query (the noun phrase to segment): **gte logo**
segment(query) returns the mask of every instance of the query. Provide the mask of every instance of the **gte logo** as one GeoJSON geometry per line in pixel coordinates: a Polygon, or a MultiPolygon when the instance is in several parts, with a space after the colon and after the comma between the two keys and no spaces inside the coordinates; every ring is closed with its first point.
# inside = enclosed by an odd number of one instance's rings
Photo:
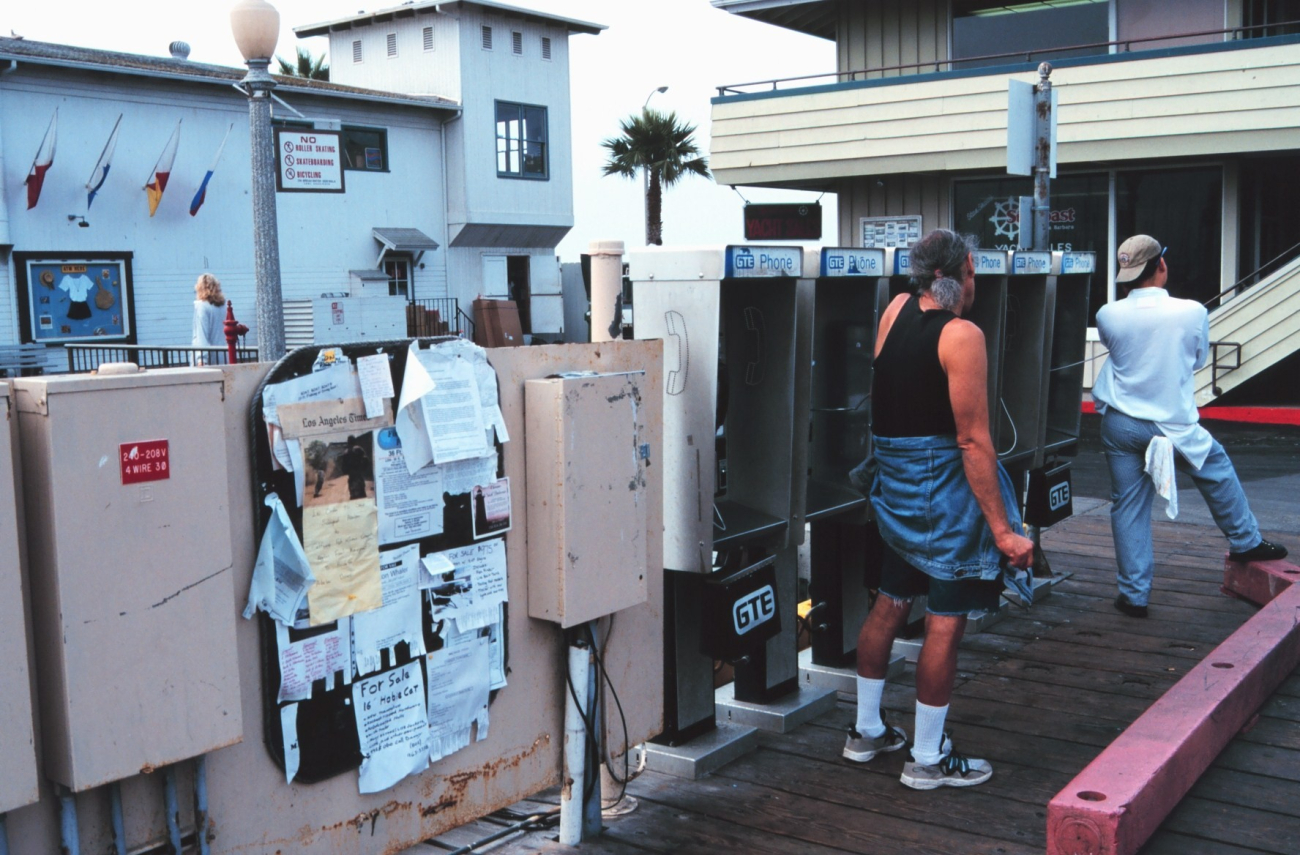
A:
{"type": "Polygon", "coordinates": [[[751,270],[755,268],[755,259],[751,252],[746,249],[739,251],[735,257],[734,261],[736,269],[745,270],[751,270]]]}
{"type": "Polygon", "coordinates": [[[769,583],[733,603],[733,624],[737,635],[743,635],[773,618],[776,614],[776,607],[774,590],[769,583]]]}
{"type": "Polygon", "coordinates": [[[1049,492],[1049,504],[1050,510],[1054,512],[1067,505],[1070,501],[1070,483],[1068,481],[1052,486],[1049,492]]]}

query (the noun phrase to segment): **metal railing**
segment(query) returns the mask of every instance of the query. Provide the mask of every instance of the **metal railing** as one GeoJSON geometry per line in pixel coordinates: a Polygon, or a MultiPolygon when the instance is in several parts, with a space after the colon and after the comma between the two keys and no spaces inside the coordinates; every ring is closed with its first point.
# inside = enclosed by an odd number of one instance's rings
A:
{"type": "Polygon", "coordinates": [[[465,335],[468,330],[472,330],[472,323],[468,328],[463,324],[468,317],[460,310],[457,297],[413,299],[407,302],[407,334],[411,337],[421,337],[445,335],[465,335]]]}
{"type": "Polygon", "coordinates": [[[1221,376],[1241,367],[1242,344],[1236,342],[1212,341],[1210,344],[1212,357],[1211,361],[1212,373],[1212,390],[1215,396],[1223,395],[1222,388],[1217,384],[1221,376]],[[1220,363],[1220,348],[1230,349],[1228,354],[1234,357],[1234,363],[1230,365],[1220,363]]]}
{"type": "Polygon", "coordinates": [[[1131,52],[1133,45],[1221,35],[1224,42],[1271,36],[1277,34],[1290,35],[1300,31],[1300,21],[1287,21],[1278,23],[1188,32],[1104,42],[1095,42],[1028,51],[1016,51],[956,59],[952,58],[807,75],[771,80],[764,80],[716,86],[718,97],[766,91],[778,91],[786,84],[812,85],[809,81],[826,80],[835,83],[869,79],[890,74],[905,76],[905,71],[911,73],[952,71],[964,68],[977,68],[984,64],[996,61],[1032,63],[1079,51],[1093,51],[1086,56],[1114,55],[1131,52]],[[744,87],[763,87],[753,91],[744,87]]]}
{"type": "MultiPolygon", "coordinates": [[[[161,368],[223,365],[228,363],[227,348],[144,345],[67,344],[68,371],[74,373],[94,371],[103,363],[120,362],[131,362],[142,368],[161,368]]],[[[257,348],[239,347],[235,350],[237,363],[252,363],[258,361],[257,348]]]]}

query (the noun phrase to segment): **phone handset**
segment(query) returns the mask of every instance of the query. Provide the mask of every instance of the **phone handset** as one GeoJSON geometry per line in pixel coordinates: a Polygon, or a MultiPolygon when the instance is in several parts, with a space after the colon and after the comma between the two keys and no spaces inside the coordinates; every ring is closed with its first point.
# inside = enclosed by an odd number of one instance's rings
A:
{"type": "Polygon", "coordinates": [[[745,372],[745,385],[754,386],[761,384],[763,378],[762,357],[764,330],[764,321],[762,313],[758,308],[751,306],[744,309],[743,315],[746,330],[752,333],[749,340],[750,356],[746,363],[745,372]]]}
{"type": "MultiPolygon", "coordinates": [[[[679,312],[671,309],[664,314],[668,338],[675,346],[675,366],[667,369],[666,393],[670,395],[680,395],[685,391],[689,370],[689,345],[685,317],[679,312]]],[[[668,355],[674,352],[674,348],[668,347],[665,354],[667,360],[673,359],[668,355]]]]}

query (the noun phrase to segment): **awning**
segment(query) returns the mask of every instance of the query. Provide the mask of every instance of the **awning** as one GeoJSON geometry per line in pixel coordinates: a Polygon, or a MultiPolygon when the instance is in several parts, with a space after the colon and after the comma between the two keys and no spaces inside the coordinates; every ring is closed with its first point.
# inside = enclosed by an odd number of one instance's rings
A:
{"type": "Polygon", "coordinates": [[[387,282],[390,277],[386,272],[380,269],[364,269],[360,270],[350,270],[349,275],[363,282],[387,282]]]}
{"type": "Polygon", "coordinates": [[[374,228],[371,235],[382,245],[375,267],[380,266],[388,253],[392,252],[412,255],[417,263],[425,251],[439,249],[439,244],[420,230],[413,228],[374,228]]]}

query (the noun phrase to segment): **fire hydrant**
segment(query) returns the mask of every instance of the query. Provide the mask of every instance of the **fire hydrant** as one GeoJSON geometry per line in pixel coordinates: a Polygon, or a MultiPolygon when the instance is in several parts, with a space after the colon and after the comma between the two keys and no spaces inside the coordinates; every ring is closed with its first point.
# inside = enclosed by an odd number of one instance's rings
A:
{"type": "Polygon", "coordinates": [[[233,314],[233,303],[227,300],[227,312],[223,327],[228,349],[228,364],[236,364],[237,360],[236,351],[237,338],[245,335],[249,332],[249,328],[236,320],[233,314]]]}

